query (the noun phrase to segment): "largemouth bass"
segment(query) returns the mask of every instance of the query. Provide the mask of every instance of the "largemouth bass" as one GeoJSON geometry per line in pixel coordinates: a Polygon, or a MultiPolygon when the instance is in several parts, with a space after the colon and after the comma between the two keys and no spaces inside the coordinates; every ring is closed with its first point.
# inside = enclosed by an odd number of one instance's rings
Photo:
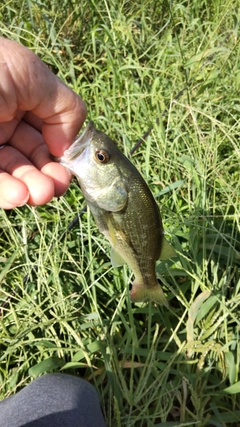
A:
{"type": "Polygon", "coordinates": [[[94,124],[90,122],[84,131],[75,141],[60,159],[61,164],[68,168],[78,179],[82,192],[93,215],[99,229],[111,243],[111,258],[113,266],[119,266],[126,262],[134,273],[135,277],[130,294],[132,301],[139,302],[149,299],[157,303],[168,306],[168,302],[156,277],[155,267],[157,259],[166,259],[174,256],[175,252],[165,238],[159,209],[149,188],[143,178],[134,166],[118,149],[112,140],[105,134],[95,129],[94,124]]]}

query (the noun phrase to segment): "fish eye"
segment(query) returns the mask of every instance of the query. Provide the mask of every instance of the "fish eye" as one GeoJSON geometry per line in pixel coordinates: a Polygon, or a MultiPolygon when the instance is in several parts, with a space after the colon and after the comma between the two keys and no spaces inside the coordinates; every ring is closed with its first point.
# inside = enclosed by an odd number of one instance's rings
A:
{"type": "Polygon", "coordinates": [[[109,153],[106,151],[102,149],[101,150],[97,150],[95,154],[97,160],[101,163],[107,163],[109,161],[110,157],[109,153]]]}

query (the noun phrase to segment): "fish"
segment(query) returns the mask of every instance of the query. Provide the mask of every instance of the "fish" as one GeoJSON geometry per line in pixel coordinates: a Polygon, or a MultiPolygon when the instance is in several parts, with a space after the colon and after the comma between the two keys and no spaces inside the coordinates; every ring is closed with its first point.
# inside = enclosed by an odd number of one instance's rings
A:
{"type": "Polygon", "coordinates": [[[170,258],[176,255],[175,251],[165,238],[163,226],[159,208],[147,184],[140,173],[128,158],[119,150],[114,142],[104,133],[96,129],[93,122],[89,122],[84,131],[63,154],[59,161],[77,177],[80,187],[100,232],[107,238],[111,246],[111,259],[113,267],[120,267],[126,262],[136,277],[132,284],[130,295],[132,302],[142,302],[148,299],[154,302],[169,307],[168,301],[156,276],[156,261],[170,258]]]}

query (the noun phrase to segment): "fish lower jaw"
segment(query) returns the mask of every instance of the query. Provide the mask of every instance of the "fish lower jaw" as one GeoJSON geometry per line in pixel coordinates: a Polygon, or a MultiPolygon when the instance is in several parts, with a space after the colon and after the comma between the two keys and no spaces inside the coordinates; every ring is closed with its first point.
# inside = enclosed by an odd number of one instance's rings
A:
{"type": "Polygon", "coordinates": [[[151,288],[146,286],[137,284],[138,283],[133,282],[131,291],[130,292],[131,301],[134,302],[142,302],[148,299],[152,300],[151,301],[164,306],[169,307],[169,304],[166,298],[160,285],[159,284],[151,288]]]}

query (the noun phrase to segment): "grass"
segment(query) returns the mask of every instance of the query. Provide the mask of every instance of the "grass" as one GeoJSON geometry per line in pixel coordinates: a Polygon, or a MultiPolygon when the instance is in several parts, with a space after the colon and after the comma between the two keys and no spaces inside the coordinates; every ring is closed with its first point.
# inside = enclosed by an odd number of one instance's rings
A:
{"type": "Polygon", "coordinates": [[[136,2],[106,0],[77,2],[69,0],[61,2],[51,1],[11,0],[0,5],[1,35],[20,41],[39,55],[59,77],[83,97],[88,106],[89,116],[99,128],[116,140],[124,153],[128,154],[135,143],[150,126],[153,130],[132,157],[132,161],[145,177],[160,207],[166,232],[178,253],[178,260],[157,264],[157,271],[163,277],[164,289],[170,303],[170,310],[149,303],[131,304],[128,291],[132,278],[129,268],[115,269],[110,265],[108,243],[98,231],[89,212],[83,214],[78,224],[71,231],[65,231],[73,218],[84,206],[84,201],[75,180],[65,196],[39,208],[26,207],[0,213],[1,278],[0,299],[0,397],[5,398],[45,372],[60,371],[82,376],[94,384],[98,391],[108,426],[120,427],[223,426],[240,426],[239,336],[240,332],[240,237],[239,233],[240,199],[239,91],[240,87],[239,8],[236,0],[206,2],[201,0],[175,2],[147,0],[136,2]]]}

